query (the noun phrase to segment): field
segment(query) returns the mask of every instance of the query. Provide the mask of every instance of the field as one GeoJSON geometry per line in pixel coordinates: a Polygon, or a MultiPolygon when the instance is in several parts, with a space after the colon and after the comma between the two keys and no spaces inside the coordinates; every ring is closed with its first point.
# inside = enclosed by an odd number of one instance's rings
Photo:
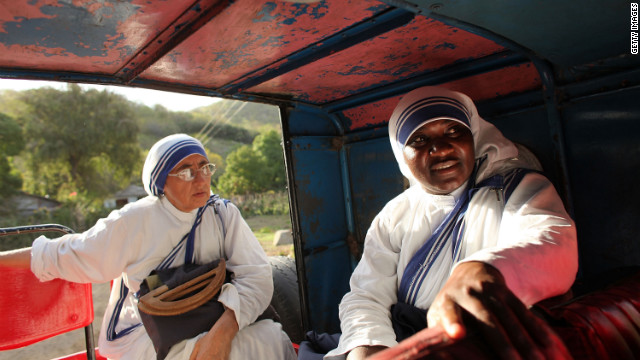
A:
{"type": "MultiPolygon", "coordinates": [[[[38,343],[25,348],[0,352],[0,360],[46,360],[85,350],[84,337],[84,331],[80,329],[38,343]]],[[[278,230],[291,228],[290,215],[268,215],[248,218],[246,220],[263,247],[268,256],[275,256],[280,255],[293,256],[293,245],[273,246],[274,233],[278,230]]],[[[110,284],[93,284],[93,294],[95,318],[93,325],[96,346],[104,312],[109,295],[110,284]]]]}
{"type": "Polygon", "coordinates": [[[274,235],[277,230],[291,229],[291,223],[289,215],[263,215],[265,216],[260,216],[248,218],[246,220],[261,244],[263,248],[268,256],[276,256],[281,255],[294,257],[293,245],[288,245],[274,246],[274,235]]]}

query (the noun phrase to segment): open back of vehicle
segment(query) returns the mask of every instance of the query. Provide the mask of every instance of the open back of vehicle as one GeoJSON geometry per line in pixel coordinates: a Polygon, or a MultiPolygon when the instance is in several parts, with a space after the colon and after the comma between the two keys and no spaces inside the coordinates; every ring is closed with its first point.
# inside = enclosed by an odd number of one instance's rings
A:
{"type": "Polygon", "coordinates": [[[386,127],[390,115],[399,98],[409,90],[426,85],[440,85],[469,94],[477,104],[481,115],[536,155],[576,221],[579,239],[581,278],[619,267],[640,265],[640,243],[635,236],[640,230],[640,188],[635,184],[640,172],[640,63],[633,28],[632,6],[628,1],[564,0],[535,2],[452,0],[371,0],[273,1],[251,0],[152,1],[45,1],[17,0],[0,6],[0,77],[94,83],[151,88],[272,104],[280,108],[298,274],[301,288],[304,328],[325,332],[339,331],[338,303],[348,288],[349,277],[361,253],[367,229],[380,208],[406,186],[391,152],[386,127]]]}

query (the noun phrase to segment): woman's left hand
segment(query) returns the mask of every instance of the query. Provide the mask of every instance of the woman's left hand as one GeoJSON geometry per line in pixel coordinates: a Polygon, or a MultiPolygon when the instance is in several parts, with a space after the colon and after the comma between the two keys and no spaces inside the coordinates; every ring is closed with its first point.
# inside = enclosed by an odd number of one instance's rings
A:
{"type": "Polygon", "coordinates": [[[466,262],[458,265],[434,300],[427,314],[428,327],[441,326],[450,337],[455,339],[464,337],[466,332],[462,317],[463,311],[474,317],[481,334],[487,341],[489,345],[501,359],[571,359],[570,354],[562,341],[543,320],[531,313],[525,306],[508,288],[502,275],[496,268],[481,262],[466,262]]]}
{"type": "Polygon", "coordinates": [[[199,360],[203,359],[212,360],[227,360],[231,351],[232,342],[239,329],[233,310],[226,308],[223,314],[214,325],[209,332],[199,339],[196,343],[189,359],[192,360],[199,360]]]}

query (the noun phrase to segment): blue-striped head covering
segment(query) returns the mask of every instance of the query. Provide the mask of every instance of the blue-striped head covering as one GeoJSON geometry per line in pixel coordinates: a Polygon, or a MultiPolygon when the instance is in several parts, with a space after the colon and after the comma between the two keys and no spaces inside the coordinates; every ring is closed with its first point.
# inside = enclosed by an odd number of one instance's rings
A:
{"type": "MultiPolygon", "coordinates": [[[[428,123],[439,120],[451,120],[461,123],[471,130],[471,115],[469,111],[462,102],[454,98],[442,96],[431,96],[426,98],[410,99],[409,104],[405,104],[397,114],[394,111],[395,140],[401,147],[405,146],[410,136],[418,129],[428,123]]],[[[411,93],[406,96],[410,97],[411,93]]]]}
{"type": "Polygon", "coordinates": [[[159,196],[163,194],[164,186],[169,172],[181,161],[187,157],[194,154],[199,154],[207,157],[205,150],[201,142],[194,138],[185,134],[175,134],[163,138],[153,145],[148,154],[143,168],[142,177],[142,181],[146,192],[150,195],[159,196]]]}
{"type": "Polygon", "coordinates": [[[450,120],[459,122],[471,130],[473,136],[476,159],[487,155],[488,160],[478,174],[480,178],[484,178],[486,172],[490,172],[496,163],[502,160],[518,156],[518,151],[514,144],[503,136],[497,128],[479,116],[474,103],[467,95],[436,86],[426,86],[414,90],[403,96],[394,110],[388,124],[389,140],[402,174],[407,177],[412,185],[416,184],[416,181],[404,160],[403,151],[407,141],[414,132],[427,123],[438,120],[450,120]]]}

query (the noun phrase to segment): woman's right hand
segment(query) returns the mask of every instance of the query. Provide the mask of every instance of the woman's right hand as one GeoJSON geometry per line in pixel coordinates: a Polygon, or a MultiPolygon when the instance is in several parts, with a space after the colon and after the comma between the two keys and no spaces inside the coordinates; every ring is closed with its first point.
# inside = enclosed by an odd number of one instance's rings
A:
{"type": "Polygon", "coordinates": [[[233,309],[226,308],[224,313],[213,326],[210,331],[197,341],[191,354],[189,360],[196,360],[205,359],[210,360],[227,360],[230,354],[233,340],[239,330],[233,309]]]}

